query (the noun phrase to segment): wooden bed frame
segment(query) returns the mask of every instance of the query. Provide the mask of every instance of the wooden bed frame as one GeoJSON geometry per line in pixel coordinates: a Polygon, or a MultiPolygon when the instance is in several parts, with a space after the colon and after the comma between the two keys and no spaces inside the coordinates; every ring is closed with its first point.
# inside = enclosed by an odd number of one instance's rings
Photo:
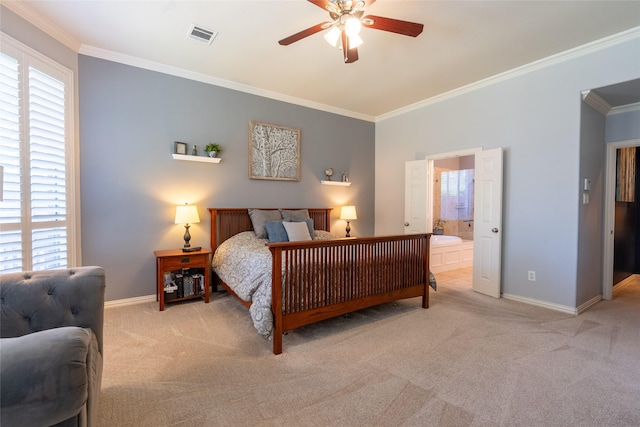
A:
{"type": "MultiPolygon", "coordinates": [[[[274,322],[273,335],[273,354],[282,353],[282,334],[296,328],[365,308],[396,300],[421,296],[423,309],[429,306],[429,244],[430,234],[412,234],[406,235],[276,243],[268,244],[272,257],[272,309],[274,322]]],[[[247,208],[209,208],[211,219],[210,245],[214,253],[218,246],[227,239],[240,232],[253,230],[247,208]]],[[[330,218],[331,208],[307,208],[317,230],[330,231],[330,218]]],[[[241,299],[214,273],[214,283],[219,284],[248,307],[252,304],[241,299]]]]}

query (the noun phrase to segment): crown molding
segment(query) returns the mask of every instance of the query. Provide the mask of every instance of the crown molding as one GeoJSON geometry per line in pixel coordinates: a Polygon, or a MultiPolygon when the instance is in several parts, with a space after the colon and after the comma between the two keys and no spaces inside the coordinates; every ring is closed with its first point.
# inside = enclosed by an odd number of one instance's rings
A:
{"type": "Polygon", "coordinates": [[[154,71],[202,82],[267,98],[343,116],[370,122],[375,122],[375,117],[348,110],[343,109],[254,87],[166,65],[115,52],[93,47],[83,44],[57,25],[46,19],[21,0],[2,0],[2,6],[6,7],[39,29],[77,53],[82,54],[154,71]]]}
{"type": "Polygon", "coordinates": [[[551,66],[555,65],[632,40],[640,39],[640,26],[603,38],[542,59],[461,87],[455,89],[450,91],[409,105],[382,115],[376,116],[376,122],[378,122],[432,105],[458,96],[526,74],[551,66]]]}
{"type": "Polygon", "coordinates": [[[599,112],[606,116],[625,113],[640,110],[640,102],[613,107],[592,90],[587,90],[582,92],[582,97],[584,102],[591,106],[599,112]]]}
{"type": "Polygon", "coordinates": [[[610,112],[612,108],[611,105],[602,98],[595,92],[592,90],[586,90],[581,93],[583,101],[605,116],[610,112]]]}
{"type": "MultiPolygon", "coordinates": [[[[378,116],[372,116],[319,103],[222,79],[217,78],[115,52],[89,46],[83,44],[60,27],[40,15],[21,0],[2,0],[1,5],[12,11],[75,52],[136,67],[189,79],[309,108],[369,122],[378,122],[413,111],[513,78],[595,52],[631,40],[640,38],[640,26],[569,50],[478,81],[378,116]]],[[[610,115],[638,109],[632,105],[610,109],[610,115]]]]}
{"type": "Polygon", "coordinates": [[[634,103],[626,105],[615,107],[612,108],[608,114],[609,115],[619,114],[626,113],[634,111],[639,111],[640,109],[640,102],[636,103],[634,103]]]}
{"type": "Polygon", "coordinates": [[[39,29],[77,53],[81,47],[81,43],[67,32],[57,25],[44,18],[33,9],[21,0],[12,0],[8,1],[4,0],[0,2],[0,4],[18,15],[22,18],[29,22],[39,29]]]}
{"type": "Polygon", "coordinates": [[[239,83],[179,68],[107,50],[86,45],[82,45],[79,52],[81,54],[107,60],[148,70],[158,72],[218,86],[251,94],[292,104],[371,122],[375,122],[375,117],[307,100],[286,95],[276,92],[270,91],[239,83]]]}

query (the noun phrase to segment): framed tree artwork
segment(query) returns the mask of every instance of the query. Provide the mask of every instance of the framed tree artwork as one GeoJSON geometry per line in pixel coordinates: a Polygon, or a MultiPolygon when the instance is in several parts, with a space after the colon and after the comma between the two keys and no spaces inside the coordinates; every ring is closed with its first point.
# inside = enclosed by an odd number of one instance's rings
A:
{"type": "Polygon", "coordinates": [[[300,181],[300,129],[280,126],[250,120],[249,127],[249,175],[251,179],[275,180],[300,181]]]}

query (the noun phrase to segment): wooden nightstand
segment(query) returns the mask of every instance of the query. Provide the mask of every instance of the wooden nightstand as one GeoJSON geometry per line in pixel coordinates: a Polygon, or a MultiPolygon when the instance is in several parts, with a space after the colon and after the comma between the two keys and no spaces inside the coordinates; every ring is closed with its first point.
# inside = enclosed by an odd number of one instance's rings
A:
{"type": "Polygon", "coordinates": [[[153,251],[156,257],[157,295],[160,311],[164,310],[165,302],[175,302],[198,298],[204,298],[205,303],[209,303],[210,298],[211,266],[211,250],[205,249],[195,252],[184,252],[180,249],[153,251]],[[170,292],[165,292],[165,274],[169,274],[175,288],[170,292]]]}

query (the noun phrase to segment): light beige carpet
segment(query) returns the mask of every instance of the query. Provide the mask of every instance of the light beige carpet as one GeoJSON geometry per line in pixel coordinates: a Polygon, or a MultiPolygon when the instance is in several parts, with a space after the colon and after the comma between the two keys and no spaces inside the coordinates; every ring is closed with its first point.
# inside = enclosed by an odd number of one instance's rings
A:
{"type": "Polygon", "coordinates": [[[431,293],[431,308],[422,310],[419,298],[385,305],[293,331],[284,337],[284,354],[273,356],[270,343],[256,334],[246,309],[226,293],[214,293],[210,304],[194,301],[169,305],[163,313],[152,303],[106,309],[105,322],[105,359],[100,410],[100,426],[567,426],[640,426],[640,283],[630,283],[614,293],[614,301],[602,301],[578,317],[503,299],[492,299],[468,289],[468,270],[437,274],[440,290],[431,293]]]}

